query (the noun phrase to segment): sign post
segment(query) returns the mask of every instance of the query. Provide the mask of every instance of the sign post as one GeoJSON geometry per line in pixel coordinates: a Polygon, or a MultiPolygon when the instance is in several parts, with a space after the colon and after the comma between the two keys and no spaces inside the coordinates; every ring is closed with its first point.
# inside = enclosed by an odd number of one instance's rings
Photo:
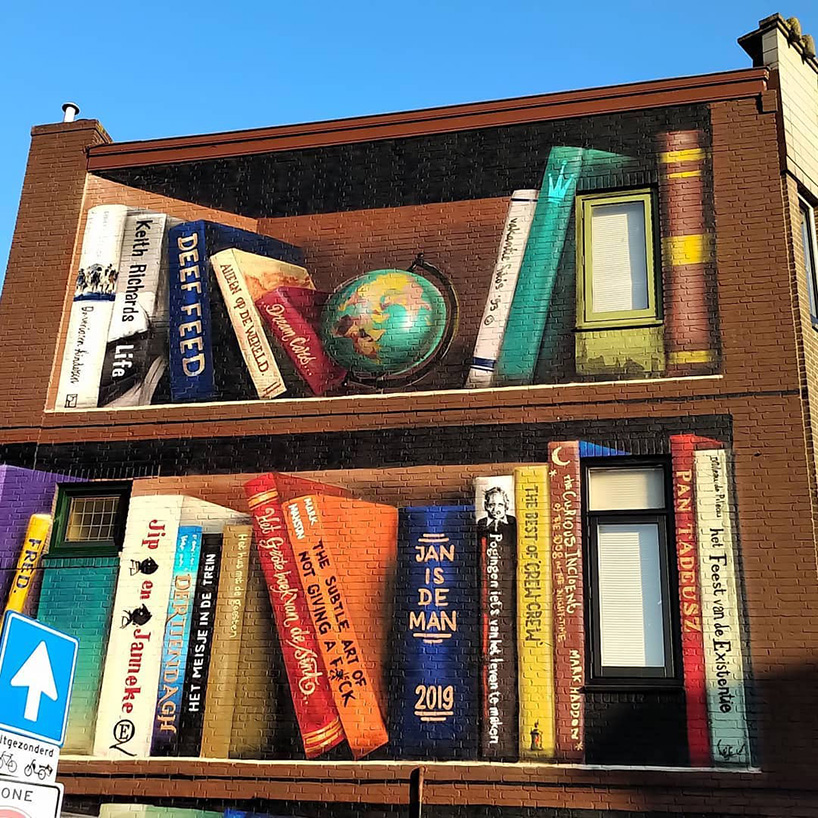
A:
{"type": "Polygon", "coordinates": [[[58,816],[62,799],[62,785],[51,783],[55,781],[60,748],[64,742],[78,649],[78,640],[14,611],[6,611],[0,636],[0,815],[24,815],[39,818],[58,816]]]}

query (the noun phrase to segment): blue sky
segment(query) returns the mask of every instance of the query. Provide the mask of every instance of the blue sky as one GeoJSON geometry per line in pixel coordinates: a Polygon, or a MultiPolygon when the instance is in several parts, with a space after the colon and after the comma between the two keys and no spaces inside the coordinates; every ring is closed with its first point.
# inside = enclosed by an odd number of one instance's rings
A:
{"type": "Polygon", "coordinates": [[[405,3],[319,0],[303,3],[260,0],[119,3],[88,0],[82,4],[27,0],[7,4],[0,62],[2,118],[0,148],[0,277],[5,269],[24,173],[31,125],[61,120],[61,104],[70,98],[81,106],[80,116],[99,119],[115,140],[141,139],[291,123],[515,96],[746,67],[750,63],[735,38],[755,28],[758,20],[775,12],[800,18],[805,32],[818,36],[818,8],[813,0],[788,0],[785,8],[754,0],[613,3],[608,0],[552,3],[547,0],[411,0],[405,3]]]}

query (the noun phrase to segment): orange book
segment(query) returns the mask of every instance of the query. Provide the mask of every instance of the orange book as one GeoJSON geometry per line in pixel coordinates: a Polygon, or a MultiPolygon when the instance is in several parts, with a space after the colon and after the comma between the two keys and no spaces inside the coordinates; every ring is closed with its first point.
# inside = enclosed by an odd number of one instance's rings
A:
{"type": "Polygon", "coordinates": [[[391,507],[336,497],[309,495],[285,503],[285,516],[311,618],[317,631],[319,646],[346,737],[355,758],[363,757],[389,741],[385,723],[385,669],[388,656],[388,631],[391,621],[391,604],[397,552],[397,510],[391,507]]]}

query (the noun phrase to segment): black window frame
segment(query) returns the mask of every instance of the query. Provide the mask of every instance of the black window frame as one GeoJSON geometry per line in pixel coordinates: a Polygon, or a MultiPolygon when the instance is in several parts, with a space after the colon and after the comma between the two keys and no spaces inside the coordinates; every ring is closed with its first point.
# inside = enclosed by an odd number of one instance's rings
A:
{"type": "Polygon", "coordinates": [[[679,630],[678,583],[675,549],[675,528],[673,511],[672,474],[670,459],[666,457],[618,457],[583,458],[581,475],[583,519],[586,643],[586,686],[590,688],[637,689],[681,688],[683,681],[681,677],[681,646],[679,630]],[[601,661],[601,642],[597,559],[598,555],[597,534],[599,524],[608,522],[631,523],[657,523],[659,535],[659,557],[665,657],[664,667],[604,667],[601,661]],[[618,469],[660,468],[663,476],[664,505],[662,509],[633,509],[590,511],[588,471],[599,468],[618,469]]]}
{"type": "Polygon", "coordinates": [[[58,483],[53,530],[48,556],[53,557],[85,557],[118,555],[123,544],[132,484],[124,481],[94,481],[78,483],[58,483]],[[114,535],[111,539],[95,541],[71,542],[65,540],[70,512],[71,500],[78,498],[86,498],[96,496],[116,496],[119,500],[117,508],[114,535]]]}

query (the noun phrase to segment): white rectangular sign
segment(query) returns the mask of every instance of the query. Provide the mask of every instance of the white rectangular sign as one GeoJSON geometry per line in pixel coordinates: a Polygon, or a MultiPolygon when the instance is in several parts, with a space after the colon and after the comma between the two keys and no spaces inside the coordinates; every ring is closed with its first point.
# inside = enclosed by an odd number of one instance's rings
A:
{"type": "Polygon", "coordinates": [[[0,777],[31,781],[37,783],[55,782],[60,750],[58,746],[5,731],[0,729],[0,777]]]}
{"type": "Polygon", "coordinates": [[[9,818],[60,818],[61,807],[64,789],[62,784],[33,784],[29,782],[2,779],[0,783],[0,814],[9,818]]]}

